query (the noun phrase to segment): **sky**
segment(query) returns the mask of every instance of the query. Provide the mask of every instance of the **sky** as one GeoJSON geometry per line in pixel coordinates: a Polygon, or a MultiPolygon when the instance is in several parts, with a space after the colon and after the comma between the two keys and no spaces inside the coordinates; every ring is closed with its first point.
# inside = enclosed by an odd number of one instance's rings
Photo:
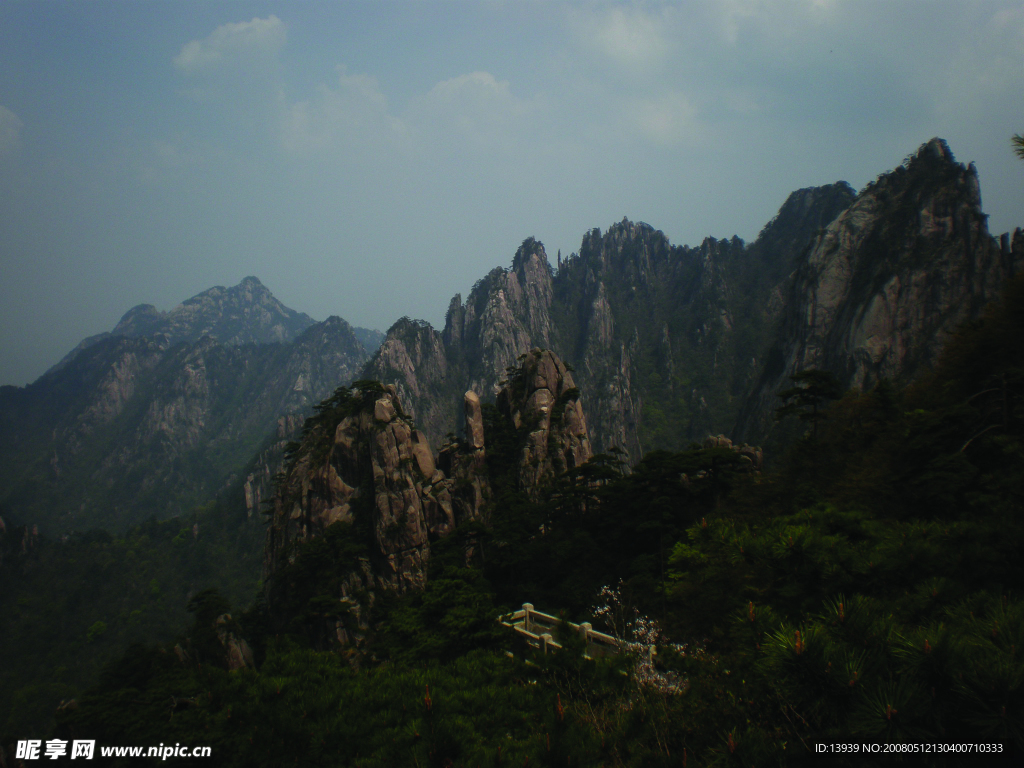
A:
{"type": "Polygon", "coordinates": [[[384,330],[404,315],[442,325],[449,300],[497,266],[508,267],[519,243],[532,235],[544,243],[550,258],[578,250],[584,232],[628,218],[661,229],[673,243],[697,245],[707,236],[753,239],[794,189],[846,180],[858,190],[936,136],[945,137],[959,162],[976,162],[992,234],[1024,226],[1024,164],[1014,157],[1009,137],[1024,132],[1024,6],[1019,2],[883,2],[718,0],[674,3],[379,1],[373,2],[68,2],[0,0],[0,385],[30,383],[85,337],[111,329],[129,308],[144,302],[165,310],[214,285],[230,286],[254,274],[286,305],[320,320],[336,314],[356,325],[384,330]]]}

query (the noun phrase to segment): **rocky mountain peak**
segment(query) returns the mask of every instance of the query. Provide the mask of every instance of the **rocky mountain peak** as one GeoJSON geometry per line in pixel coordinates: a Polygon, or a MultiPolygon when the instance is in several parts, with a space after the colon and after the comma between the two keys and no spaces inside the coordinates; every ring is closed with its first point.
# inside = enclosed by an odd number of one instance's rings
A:
{"type": "Polygon", "coordinates": [[[1024,261],[1024,241],[998,243],[988,233],[975,167],[958,164],[945,141],[933,138],[902,164],[865,187],[847,208],[814,237],[798,263],[789,288],[777,340],[768,354],[761,379],[745,405],[735,434],[754,440],[775,430],[770,420],[776,393],[784,387],[790,375],[812,367],[832,372],[844,388],[869,388],[883,378],[904,382],[929,369],[952,330],[980,313],[983,306],[998,297],[1006,281],[1024,261]]]}
{"type": "MultiPolygon", "coordinates": [[[[771,414],[775,392],[784,387],[793,365],[834,365],[837,376],[852,386],[869,386],[881,376],[913,377],[941,345],[948,324],[977,316],[980,306],[994,298],[1024,251],[1024,234],[993,242],[986,230],[976,170],[957,164],[946,142],[934,138],[857,194],[846,181],[792,192],[753,243],[709,237],[696,247],[672,245],[662,231],[628,218],[585,234],[578,252],[564,258],[553,275],[540,243],[530,237],[516,250],[511,269],[496,268],[475,284],[468,297],[456,296],[449,305],[443,332],[418,330],[422,365],[392,364],[403,337],[394,331],[364,375],[395,383],[423,430],[437,442],[458,423],[462,392],[471,388],[485,401],[497,392],[506,368],[533,348],[553,349],[577,369],[576,380],[589,395],[587,416],[595,451],[621,447],[633,462],[653,448],[679,449],[711,432],[730,432],[755,390],[761,414],[771,414]]],[[[764,423],[748,437],[760,440],[764,423]]]]}
{"type": "Polygon", "coordinates": [[[903,164],[892,171],[881,175],[861,192],[861,196],[869,193],[889,208],[890,212],[895,214],[906,213],[906,208],[892,203],[904,202],[913,205],[923,201],[927,197],[934,197],[945,202],[952,202],[955,196],[958,203],[965,203],[981,214],[981,197],[976,168],[973,164],[966,167],[956,162],[952,152],[944,140],[933,138],[908,157],[903,164]]]}
{"type": "Polygon", "coordinates": [[[105,332],[86,338],[49,370],[47,374],[60,370],[84,350],[111,336],[134,338],[149,337],[164,334],[170,344],[195,342],[206,335],[227,346],[290,342],[316,321],[308,316],[286,307],[255,277],[249,276],[231,288],[216,286],[188,299],[169,311],[160,311],[150,304],[140,304],[128,310],[111,332],[105,332]]]}
{"type": "Polygon", "coordinates": [[[934,137],[921,146],[917,154],[919,158],[926,155],[940,161],[944,160],[950,163],[954,163],[955,161],[953,154],[946,141],[938,137],[934,137]]]}
{"type": "MultiPolygon", "coordinates": [[[[165,332],[175,341],[194,341],[204,335],[209,335],[224,344],[232,345],[291,341],[315,321],[285,306],[256,278],[251,276],[242,280],[238,285],[228,288],[216,286],[194,296],[168,312],[160,313],[159,321],[147,315],[157,330],[165,332]]],[[[114,335],[130,335],[131,328],[114,328],[114,335]]]]}
{"type": "Polygon", "coordinates": [[[250,291],[257,290],[262,290],[270,293],[256,276],[247,276],[241,280],[238,287],[242,289],[250,291]]]}
{"type": "Polygon", "coordinates": [[[759,238],[777,240],[781,237],[788,240],[794,230],[805,227],[809,218],[814,219],[820,228],[828,225],[840,211],[846,208],[856,197],[856,191],[845,181],[840,181],[833,184],[822,186],[804,188],[791,192],[777,214],[762,229],[759,238]]]}
{"type": "Polygon", "coordinates": [[[513,258],[512,265],[512,271],[518,271],[530,264],[540,265],[542,264],[550,269],[545,249],[542,243],[531,236],[525,239],[516,252],[513,258]]]}
{"type": "MultiPolygon", "coordinates": [[[[337,316],[305,328],[292,342],[226,344],[214,333],[192,334],[194,330],[229,328],[233,312],[239,328],[260,329],[260,311],[273,312],[275,300],[258,281],[248,280],[236,289],[220,289],[201,297],[195,312],[186,307],[163,314],[144,304],[126,313],[120,329],[133,335],[109,334],[83,343],[74,355],[29,386],[0,391],[0,501],[23,519],[30,515],[52,532],[99,525],[122,528],[150,515],[169,516],[203,503],[228,487],[272,434],[279,418],[307,409],[341,384],[355,380],[368,355],[347,322],[337,316]],[[25,487],[43,490],[26,494],[25,487]]],[[[280,449],[264,463],[267,488],[279,462],[280,449]]],[[[282,325],[289,318],[276,314],[282,325]]]]}
{"type": "Polygon", "coordinates": [[[159,312],[152,304],[139,304],[126,312],[116,326],[114,335],[136,337],[150,335],[155,331],[163,317],[164,313],[159,312]]]}

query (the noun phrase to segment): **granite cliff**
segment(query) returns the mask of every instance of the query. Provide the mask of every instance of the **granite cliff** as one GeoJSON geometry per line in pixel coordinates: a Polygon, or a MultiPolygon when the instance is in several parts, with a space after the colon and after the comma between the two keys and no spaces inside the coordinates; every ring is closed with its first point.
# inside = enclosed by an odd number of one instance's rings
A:
{"type": "MultiPolygon", "coordinates": [[[[339,593],[334,597],[348,608],[349,623],[338,617],[332,634],[345,644],[365,628],[365,614],[378,590],[391,590],[400,593],[424,587],[432,544],[469,521],[487,522],[491,492],[487,463],[487,435],[479,396],[468,390],[463,399],[466,440],[451,440],[435,458],[427,438],[406,413],[396,386],[361,380],[352,388],[339,388],[304,425],[302,440],[289,446],[290,461],[273,497],[273,512],[267,534],[266,563],[272,612],[275,601],[294,605],[294,595],[285,599],[295,575],[288,570],[303,545],[327,538],[347,537],[350,542],[347,572],[336,577],[339,593]]],[[[553,352],[534,348],[523,357],[498,395],[498,410],[508,432],[515,435],[518,447],[514,470],[523,491],[535,496],[555,477],[586,462],[591,454],[586,422],[571,374],[553,352]]]]}
{"type": "Polygon", "coordinates": [[[760,439],[778,429],[772,419],[778,391],[789,386],[789,375],[813,367],[834,373],[842,388],[868,389],[884,378],[904,384],[932,366],[949,335],[968,320],[978,317],[985,305],[998,299],[1008,279],[1024,265],[1024,233],[1019,230],[998,240],[989,236],[975,167],[958,164],[944,141],[933,138],[900,167],[870,183],[844,211],[813,237],[785,287],[785,297],[778,311],[775,337],[757,382],[747,398],[734,431],[737,437],[760,439]]]}
{"type": "Polygon", "coordinates": [[[849,203],[854,194],[845,183],[795,192],[754,244],[709,238],[696,248],[672,246],[664,234],[647,225],[624,220],[603,233],[595,229],[585,235],[579,251],[551,266],[542,244],[530,237],[519,247],[508,270],[497,267],[476,284],[465,302],[459,294],[451,300],[442,332],[407,318],[395,324],[362,375],[393,384],[425,433],[435,445],[456,425],[459,396],[469,387],[487,402],[495,397],[507,370],[526,351],[536,346],[554,349],[570,363],[585,400],[595,452],[621,447],[633,462],[653,448],[680,448],[732,425],[738,401],[752,384],[767,337],[761,310],[779,290],[762,277],[783,281],[802,246],[849,203]]]}

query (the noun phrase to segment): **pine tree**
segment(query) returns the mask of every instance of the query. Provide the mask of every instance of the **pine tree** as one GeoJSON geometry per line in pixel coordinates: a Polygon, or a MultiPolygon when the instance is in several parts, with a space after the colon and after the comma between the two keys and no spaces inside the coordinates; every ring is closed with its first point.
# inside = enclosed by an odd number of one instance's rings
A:
{"type": "Polygon", "coordinates": [[[829,401],[837,399],[842,395],[842,388],[832,372],[807,369],[789,376],[796,386],[781,392],[777,396],[784,400],[784,405],[776,409],[776,419],[780,420],[795,413],[801,420],[812,422],[812,438],[817,439],[818,422],[826,417],[822,407],[829,401]]]}

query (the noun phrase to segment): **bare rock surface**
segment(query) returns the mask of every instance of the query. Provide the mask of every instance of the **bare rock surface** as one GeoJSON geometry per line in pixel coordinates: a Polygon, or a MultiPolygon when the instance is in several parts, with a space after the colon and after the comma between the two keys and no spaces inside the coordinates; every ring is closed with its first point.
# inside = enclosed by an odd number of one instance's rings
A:
{"type": "Polygon", "coordinates": [[[497,405],[500,412],[519,430],[525,434],[519,456],[519,474],[521,486],[534,497],[556,476],[580,466],[593,456],[585,418],[580,401],[580,394],[566,365],[550,350],[533,349],[523,357],[522,365],[498,395],[497,405]]]}
{"type": "Polygon", "coordinates": [[[378,392],[364,391],[354,396],[362,401],[356,412],[341,419],[330,436],[315,433],[306,439],[318,441],[325,449],[310,449],[293,465],[275,497],[272,523],[268,532],[267,567],[271,573],[281,566],[295,544],[311,540],[335,523],[353,524],[357,514],[363,515],[372,533],[371,562],[373,575],[371,587],[403,591],[423,587],[431,540],[449,534],[456,524],[449,481],[437,468],[429,444],[404,411],[396,389],[393,385],[378,392]]]}
{"type": "Polygon", "coordinates": [[[275,436],[280,418],[313,406],[337,387],[356,378],[367,356],[346,321],[336,317],[310,326],[297,338],[289,343],[226,345],[207,335],[195,341],[171,344],[168,336],[140,337],[113,336],[101,340],[29,386],[0,388],[0,500],[17,520],[35,519],[50,534],[101,526],[117,531],[152,516],[169,517],[205,503],[237,481],[242,483],[250,513],[258,508],[279,465],[280,455],[253,460],[287,438],[275,436]]]}

